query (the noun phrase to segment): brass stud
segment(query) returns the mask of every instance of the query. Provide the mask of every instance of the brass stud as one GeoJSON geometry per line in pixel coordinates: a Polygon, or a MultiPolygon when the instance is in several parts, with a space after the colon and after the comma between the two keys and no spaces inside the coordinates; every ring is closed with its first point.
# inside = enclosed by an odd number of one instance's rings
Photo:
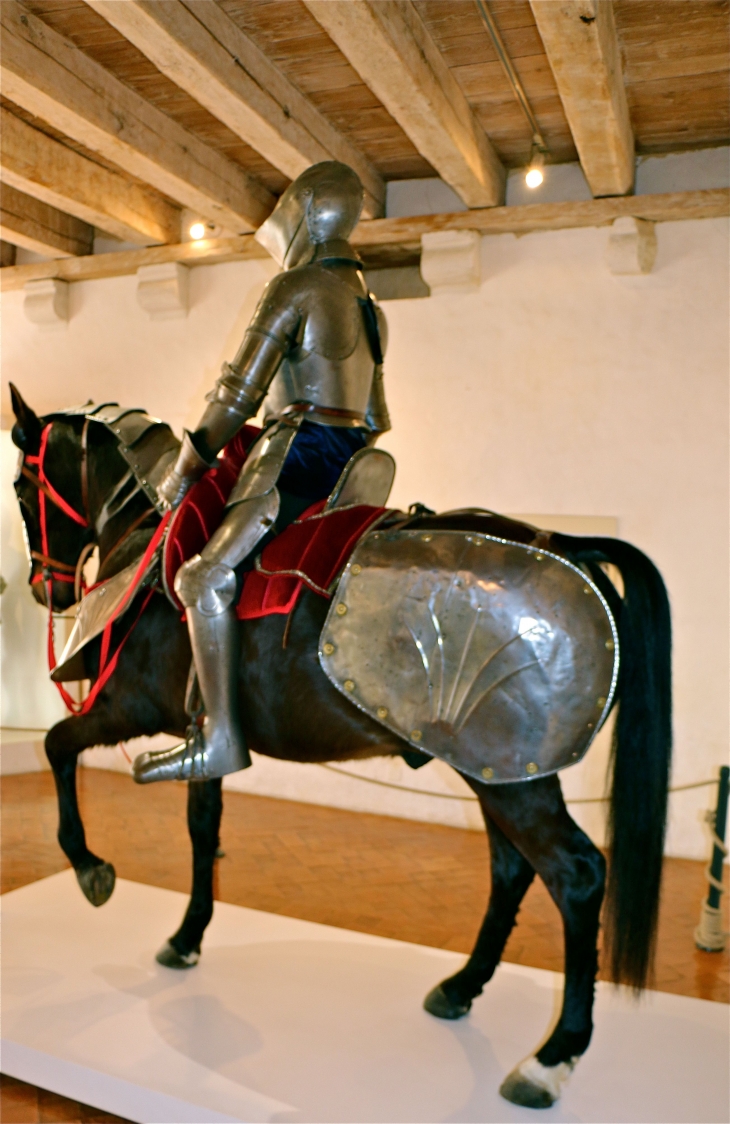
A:
{"type": "Polygon", "coordinates": [[[614,640],[610,639],[605,642],[605,648],[609,651],[613,651],[615,647],[614,640]]]}
{"type": "Polygon", "coordinates": [[[382,707],[378,707],[376,712],[378,719],[385,720],[388,716],[388,708],[382,707]]]}
{"type": "Polygon", "coordinates": [[[587,728],[592,730],[594,728],[594,724],[592,723],[588,723],[587,726],[587,728]]]}
{"type": "Polygon", "coordinates": [[[355,683],[350,679],[346,679],[343,684],[345,691],[349,692],[353,691],[355,687],[355,683]]]}
{"type": "Polygon", "coordinates": [[[360,574],[363,568],[358,564],[356,563],[351,566],[350,570],[351,574],[356,576],[360,574]]]}
{"type": "Polygon", "coordinates": [[[601,708],[605,707],[606,703],[606,698],[601,696],[597,700],[597,705],[600,709],[601,708]]]}
{"type": "Polygon", "coordinates": [[[323,653],[328,656],[332,655],[335,651],[335,647],[331,642],[326,642],[323,646],[323,653]]]}
{"type": "Polygon", "coordinates": [[[481,771],[483,778],[487,780],[491,780],[494,774],[494,770],[489,767],[484,767],[481,771]]]}
{"type": "Polygon", "coordinates": [[[533,775],[537,773],[539,768],[537,764],[533,762],[531,762],[526,765],[526,770],[528,774],[533,775]]]}
{"type": "Polygon", "coordinates": [[[417,742],[421,740],[422,736],[422,731],[418,729],[412,729],[410,736],[412,740],[417,742]]]}
{"type": "Polygon", "coordinates": [[[343,616],[348,612],[346,604],[342,603],[338,603],[335,611],[338,616],[343,616]]]}
{"type": "Polygon", "coordinates": [[[424,534],[423,536],[422,534],[422,541],[424,542],[428,542],[432,541],[432,535],[428,534],[424,534]]]}
{"type": "Polygon", "coordinates": [[[592,591],[590,587],[588,586],[584,586],[583,589],[584,594],[590,594],[592,591]]]}
{"type": "Polygon", "coordinates": [[[544,555],[539,553],[538,553],[534,556],[536,562],[540,562],[544,560],[544,555]]]}

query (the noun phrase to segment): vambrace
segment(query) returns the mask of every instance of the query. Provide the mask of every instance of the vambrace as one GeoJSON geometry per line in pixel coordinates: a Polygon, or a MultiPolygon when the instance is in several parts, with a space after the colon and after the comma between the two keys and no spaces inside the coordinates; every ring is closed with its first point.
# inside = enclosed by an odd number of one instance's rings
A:
{"type": "Polygon", "coordinates": [[[381,365],[376,365],[365,420],[372,433],[376,435],[390,430],[391,422],[385,398],[383,382],[383,369],[381,365]]]}
{"type": "Polygon", "coordinates": [[[281,362],[286,349],[286,343],[254,329],[249,329],[239,350],[232,363],[224,363],[221,375],[214,388],[207,397],[208,402],[219,404],[238,413],[242,422],[255,415],[281,362]]]}

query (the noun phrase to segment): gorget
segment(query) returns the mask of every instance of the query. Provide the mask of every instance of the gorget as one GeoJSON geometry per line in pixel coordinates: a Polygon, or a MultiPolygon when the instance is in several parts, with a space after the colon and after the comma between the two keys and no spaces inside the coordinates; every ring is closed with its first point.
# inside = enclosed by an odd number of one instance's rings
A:
{"type": "Polygon", "coordinates": [[[332,683],[355,705],[418,750],[441,759],[482,782],[499,783],[531,780],[580,761],[612,707],[619,666],[618,632],[607,603],[592,580],[565,558],[533,546],[466,531],[382,530],[367,535],[354,551],[335,594],[320,640],[319,661],[332,683]]]}

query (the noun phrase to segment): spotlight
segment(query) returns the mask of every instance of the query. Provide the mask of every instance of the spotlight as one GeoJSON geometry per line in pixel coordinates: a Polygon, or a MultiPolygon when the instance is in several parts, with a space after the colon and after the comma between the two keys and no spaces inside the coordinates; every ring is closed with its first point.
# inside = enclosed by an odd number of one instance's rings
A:
{"type": "Polygon", "coordinates": [[[196,221],[189,227],[189,233],[192,240],[196,241],[204,239],[206,235],[206,227],[204,223],[200,221],[196,221]]]}
{"type": "Polygon", "coordinates": [[[540,186],[544,180],[543,172],[545,152],[538,148],[533,148],[530,164],[526,174],[525,181],[528,188],[534,189],[540,186]]]}

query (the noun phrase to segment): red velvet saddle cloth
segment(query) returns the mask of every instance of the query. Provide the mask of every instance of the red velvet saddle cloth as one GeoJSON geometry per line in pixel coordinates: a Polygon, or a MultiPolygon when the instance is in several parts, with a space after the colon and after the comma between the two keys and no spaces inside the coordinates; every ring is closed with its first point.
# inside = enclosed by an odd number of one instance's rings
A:
{"type": "MultiPolygon", "coordinates": [[[[334,510],[324,515],[325,499],[314,504],[264,549],[255,569],[247,573],[237,608],[239,619],[251,619],[276,613],[287,614],[292,611],[302,590],[306,587],[325,597],[330,597],[329,588],[363,534],[385,509],[363,505],[334,510]]],[[[245,426],[227,447],[218,467],[211,470],[191,488],[171,520],[163,552],[163,569],[166,585],[182,612],[183,607],[174,595],[174,577],[182,563],[201,551],[222,521],[227,500],[251,446],[261,431],[253,427],[245,426]]]]}

